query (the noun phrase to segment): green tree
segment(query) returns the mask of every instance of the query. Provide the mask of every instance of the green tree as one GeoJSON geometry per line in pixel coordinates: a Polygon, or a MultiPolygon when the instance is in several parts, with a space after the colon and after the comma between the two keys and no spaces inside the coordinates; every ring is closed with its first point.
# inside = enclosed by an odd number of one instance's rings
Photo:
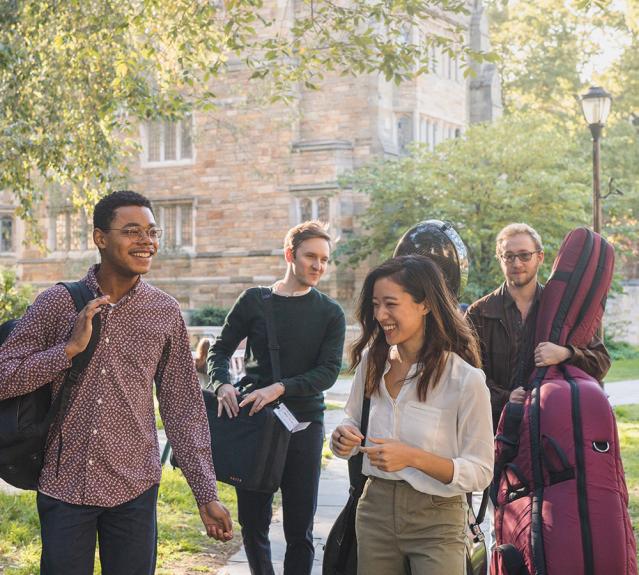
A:
{"type": "Polygon", "coordinates": [[[304,0],[282,6],[262,0],[227,0],[220,2],[201,0],[146,0],[98,1],[8,0],[0,3],[0,188],[13,192],[19,201],[19,216],[34,221],[34,207],[52,185],[71,189],[74,205],[90,204],[123,174],[123,159],[134,150],[137,139],[134,128],[139,118],[180,118],[189,110],[215,106],[214,80],[221,80],[241,62],[253,80],[267,81],[272,98],[293,98],[298,85],[314,88],[326,73],[358,74],[377,73],[397,82],[427,70],[430,45],[480,58],[463,46],[464,33],[453,24],[438,34],[427,34],[422,29],[437,9],[457,14],[468,10],[464,0],[351,0],[345,3],[322,0],[304,0]]]}
{"type": "Polygon", "coordinates": [[[622,254],[639,256],[637,229],[639,198],[639,132],[629,122],[633,120],[639,129],[639,31],[636,26],[637,0],[615,3],[605,0],[542,0],[535,2],[520,0],[490,0],[491,38],[495,52],[500,56],[499,66],[507,114],[518,110],[543,111],[546,119],[556,124],[556,129],[570,135],[579,144],[575,151],[586,163],[586,169],[591,173],[591,139],[575,96],[585,93],[587,82],[603,86],[613,94],[613,108],[601,141],[601,175],[603,196],[613,193],[603,200],[604,214],[604,230],[616,244],[622,254]],[[614,53],[615,47],[622,48],[617,58],[603,71],[592,70],[592,63],[603,53],[614,53]],[[615,190],[622,190],[624,195],[616,195],[615,190]]]}
{"type": "Polygon", "coordinates": [[[32,295],[32,290],[30,286],[26,285],[17,286],[17,277],[14,271],[0,268],[0,323],[16,318],[21,317],[29,306],[32,295]]]}
{"type": "Polygon", "coordinates": [[[396,160],[376,162],[353,173],[344,180],[368,197],[369,207],[360,221],[365,233],[346,240],[339,250],[340,262],[354,265],[374,254],[382,258],[390,256],[398,239],[407,229],[421,220],[433,218],[452,221],[468,247],[471,264],[469,283],[462,297],[469,301],[493,289],[502,280],[494,252],[495,237],[500,228],[512,222],[526,221],[541,233],[550,263],[566,232],[577,226],[588,224],[590,217],[590,172],[577,143],[545,118],[536,114],[508,116],[493,124],[471,126],[462,138],[445,141],[433,152],[421,147],[415,149],[412,156],[396,160]]]}
{"type": "Polygon", "coordinates": [[[639,258],[639,130],[628,121],[617,121],[606,128],[601,142],[602,174],[602,187],[604,219],[604,231],[614,242],[618,249],[619,263],[617,267],[623,276],[627,278],[627,272],[633,266],[624,267],[625,258],[639,258]]]}
{"type": "Polygon", "coordinates": [[[502,80],[504,102],[508,110],[540,110],[560,119],[575,121],[578,117],[578,107],[575,103],[574,95],[579,94],[583,86],[581,76],[585,67],[599,48],[593,38],[593,31],[604,27],[603,15],[591,8],[587,13],[578,3],[562,0],[539,0],[532,2],[525,0],[493,0],[489,2],[491,21],[490,36],[494,51],[499,57],[499,68],[502,80]]]}
{"type": "Polygon", "coordinates": [[[624,49],[619,57],[600,78],[602,85],[614,95],[614,104],[613,109],[615,116],[626,119],[632,115],[639,116],[639,31],[630,34],[628,44],[624,49]]]}

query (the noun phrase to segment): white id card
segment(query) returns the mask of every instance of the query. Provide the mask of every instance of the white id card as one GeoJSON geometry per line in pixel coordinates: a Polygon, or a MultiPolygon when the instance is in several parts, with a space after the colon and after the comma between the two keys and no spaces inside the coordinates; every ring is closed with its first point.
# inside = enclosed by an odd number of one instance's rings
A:
{"type": "Polygon", "coordinates": [[[306,429],[310,424],[310,422],[299,422],[289,409],[284,405],[284,404],[280,404],[278,407],[273,410],[274,414],[278,417],[285,427],[292,433],[306,429]]]}

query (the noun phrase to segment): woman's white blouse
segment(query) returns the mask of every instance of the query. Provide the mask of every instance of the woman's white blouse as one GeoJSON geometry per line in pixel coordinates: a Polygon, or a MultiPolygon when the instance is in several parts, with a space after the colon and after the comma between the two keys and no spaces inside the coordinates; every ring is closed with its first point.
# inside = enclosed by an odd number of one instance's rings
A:
{"type": "MultiPolygon", "coordinates": [[[[449,484],[444,484],[416,468],[408,467],[396,472],[385,472],[371,465],[368,456],[364,455],[363,474],[389,479],[406,480],[415,490],[430,494],[448,497],[458,494],[483,490],[492,480],[494,456],[492,422],[489,391],[486,385],[483,371],[471,366],[455,353],[450,353],[443,373],[437,385],[429,390],[426,401],[420,403],[417,393],[416,363],[412,366],[397,398],[393,400],[382,381],[377,392],[371,398],[367,437],[394,439],[439,456],[452,459],[454,466],[453,478],[449,484]]],[[[367,356],[366,351],[355,373],[350,394],[345,408],[346,416],[342,423],[360,427],[367,356]]],[[[384,374],[391,368],[388,360],[384,374]]],[[[373,445],[367,438],[366,446],[373,445]]]]}

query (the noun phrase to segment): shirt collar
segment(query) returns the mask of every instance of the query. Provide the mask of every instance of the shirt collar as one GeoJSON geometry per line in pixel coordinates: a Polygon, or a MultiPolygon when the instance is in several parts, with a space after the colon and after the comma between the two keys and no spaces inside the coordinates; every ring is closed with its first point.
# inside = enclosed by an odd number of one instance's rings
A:
{"type": "MultiPolygon", "coordinates": [[[[503,302],[504,307],[511,307],[515,305],[515,302],[508,290],[504,281],[504,284],[502,284],[503,302]]],[[[541,284],[537,283],[535,293],[533,299],[533,305],[536,305],[540,301],[543,289],[541,284]]]]}
{"type": "MultiPolygon", "coordinates": [[[[84,279],[84,281],[91,291],[97,295],[102,295],[103,293],[98,283],[96,274],[101,264],[94,264],[89,269],[84,279]]],[[[138,275],[138,279],[134,285],[129,291],[127,295],[130,297],[136,295],[138,292],[143,293],[147,288],[148,284],[138,275]]]]}
{"type": "Polygon", "coordinates": [[[281,291],[282,289],[283,281],[278,279],[273,285],[271,289],[277,295],[284,297],[297,297],[306,295],[311,292],[312,287],[310,286],[302,290],[296,291],[295,290],[292,294],[288,294],[281,291]]]}

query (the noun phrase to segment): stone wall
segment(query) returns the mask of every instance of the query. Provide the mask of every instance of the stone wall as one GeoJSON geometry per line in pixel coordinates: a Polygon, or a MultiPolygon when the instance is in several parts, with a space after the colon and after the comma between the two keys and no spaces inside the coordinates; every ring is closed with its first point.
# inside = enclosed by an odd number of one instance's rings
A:
{"type": "Polygon", "coordinates": [[[608,298],[604,323],[605,327],[606,333],[618,340],[627,342],[635,345],[639,345],[639,280],[636,279],[627,281],[622,283],[623,289],[623,293],[619,294],[614,294],[608,298]]]}

